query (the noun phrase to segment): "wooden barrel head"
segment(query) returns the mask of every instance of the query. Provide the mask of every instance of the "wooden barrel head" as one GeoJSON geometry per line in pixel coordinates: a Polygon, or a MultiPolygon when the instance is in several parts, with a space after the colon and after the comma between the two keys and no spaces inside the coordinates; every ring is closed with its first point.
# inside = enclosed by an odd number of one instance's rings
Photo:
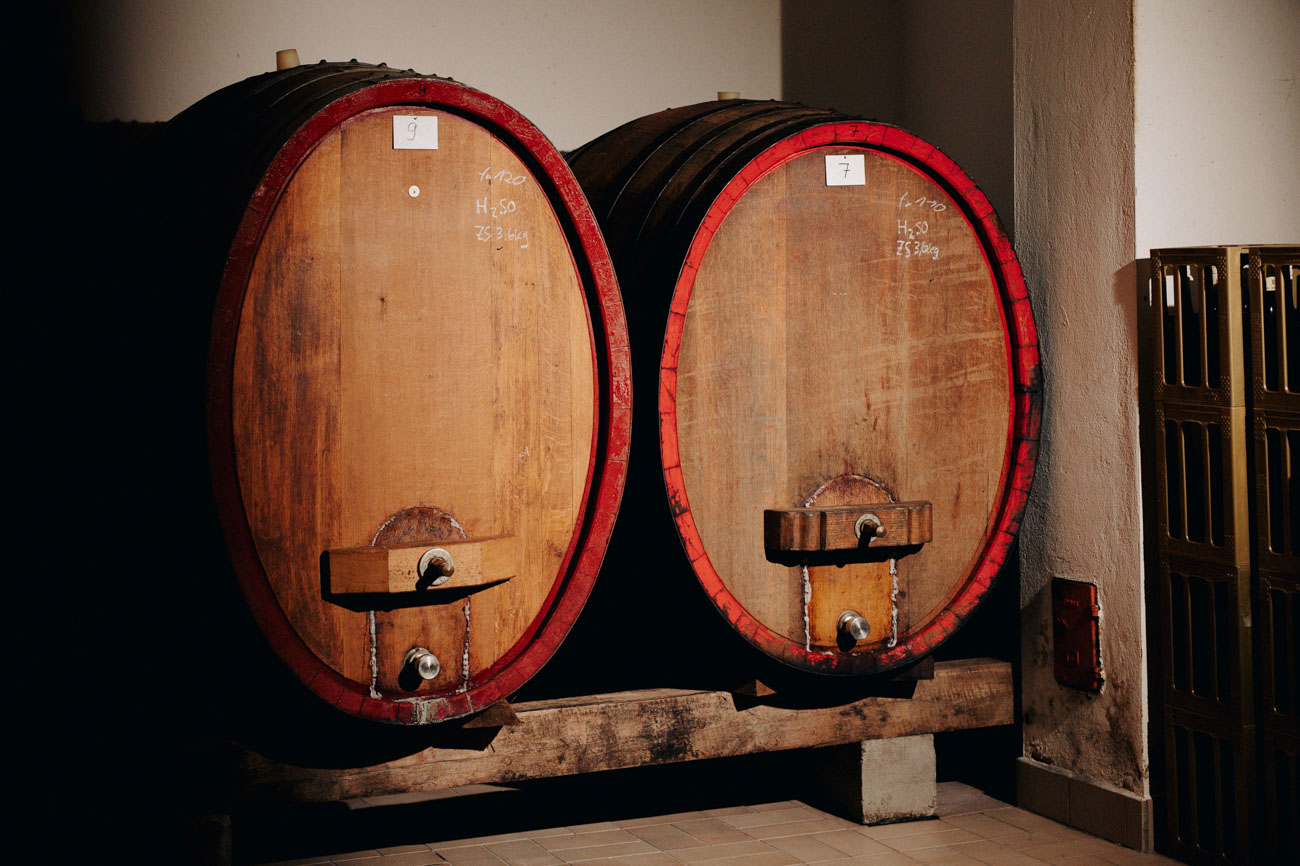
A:
{"type": "Polygon", "coordinates": [[[756,647],[791,666],[824,673],[861,674],[897,666],[932,649],[969,614],[1004,560],[1032,475],[1037,418],[1037,351],[1024,286],[1009,245],[984,197],[959,169],[929,145],[893,127],[847,122],[817,125],[766,148],[734,175],[700,220],[674,288],[660,370],[660,433],[663,471],[674,518],[693,569],[718,610],[756,647]],[[933,539],[902,556],[801,566],[770,560],[764,547],[763,509],[856,504],[918,500],[932,503],[933,539]],[[870,635],[856,643],[837,641],[837,618],[851,611],[871,621],[870,635]]]}
{"type": "MultiPolygon", "coordinates": [[[[518,688],[550,655],[580,610],[595,577],[623,485],[628,405],[625,331],[612,271],[586,204],[558,154],[532,126],[497,101],[449,81],[416,78],[373,85],[332,103],[304,125],[268,167],[263,184],[276,187],[265,210],[249,206],[217,302],[209,417],[214,477],[241,587],[273,646],[315,693],[354,715],[404,723],[437,721],[482,709],[518,688]],[[427,545],[484,538],[513,565],[507,579],[458,588],[454,572],[445,586],[378,595],[341,593],[330,581],[331,552],[373,545],[427,545]],[[435,655],[441,668],[431,680],[412,676],[407,652],[418,646],[435,655]]],[[[479,557],[473,545],[447,548],[479,557]]]]}

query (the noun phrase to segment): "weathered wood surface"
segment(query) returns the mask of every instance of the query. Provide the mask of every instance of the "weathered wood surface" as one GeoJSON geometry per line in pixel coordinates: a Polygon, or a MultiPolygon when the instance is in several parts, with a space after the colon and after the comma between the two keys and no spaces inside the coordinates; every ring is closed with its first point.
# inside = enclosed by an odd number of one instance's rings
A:
{"type": "Polygon", "coordinates": [[[638,400],[638,442],[656,437],[661,480],[631,474],[627,499],[651,509],[662,497],[679,537],[650,540],[647,549],[681,549],[711,604],[746,642],[788,668],[822,674],[866,676],[914,662],[952,635],[989,590],[1018,529],[1033,472],[1041,406],[1037,341],[1023,277],[1004,231],[976,184],[942,152],[903,129],[792,104],[729,100],[670,109],[632,121],[573,151],[568,158],[600,221],[628,303],[639,382],[658,374],[658,402],[638,400]],[[765,509],[899,501],[931,502],[934,541],[885,568],[877,563],[801,567],[767,558],[757,512],[765,509]],[[882,640],[846,646],[836,639],[836,622],[846,609],[860,612],[882,640]],[[880,496],[864,499],[848,487],[872,485],[880,496]],[[862,165],[861,174],[844,184],[850,165],[862,165]]]}
{"type": "Polygon", "coordinates": [[[332,594],[373,593],[391,594],[419,592],[446,598],[469,587],[480,588],[512,578],[517,574],[517,541],[512,535],[482,539],[453,539],[411,546],[393,547],[367,546],[335,549],[327,551],[329,588],[332,594]],[[432,548],[442,548],[452,557],[453,573],[440,585],[432,587],[432,576],[420,576],[418,565],[423,555],[432,548]]]}
{"type": "Polygon", "coordinates": [[[308,648],[336,672],[388,694],[402,694],[403,656],[412,645],[427,646],[444,663],[440,676],[417,687],[423,692],[453,693],[500,661],[544,611],[578,530],[593,451],[594,367],[591,324],[567,239],[542,186],[507,145],[471,121],[438,111],[438,150],[394,150],[391,115],[410,110],[398,106],[357,118],[331,133],[299,167],[275,212],[253,267],[241,315],[234,369],[235,452],[243,499],[258,556],[279,604],[308,648]],[[358,612],[322,598],[319,561],[323,550],[370,544],[377,529],[402,509],[433,504],[451,514],[470,537],[513,536],[519,570],[514,580],[453,604],[358,612]]]}
{"type": "Polygon", "coordinates": [[[1002,497],[1004,467],[1011,437],[1011,387],[1004,308],[993,271],[974,227],[934,179],[889,155],[853,148],[865,160],[866,184],[827,187],[825,151],[809,151],[762,175],[730,209],[701,260],[685,313],[676,383],[677,437],[684,483],[698,534],[717,573],[751,615],[797,645],[820,641],[808,631],[832,632],[840,611],[871,606],[874,592],[861,581],[835,597],[830,622],[814,622],[798,570],[766,559],[759,519],[761,509],[807,506],[817,490],[848,471],[875,480],[893,499],[932,502],[935,540],[897,564],[899,587],[908,600],[898,611],[900,638],[931,622],[978,563],[1002,497]]]}
{"type": "Polygon", "coordinates": [[[1014,720],[1011,664],[987,659],[937,663],[934,679],[918,682],[911,697],[870,697],[839,705],[794,709],[769,702],[739,705],[729,692],[659,689],[570,698],[513,705],[518,724],[482,734],[479,748],[429,748],[406,757],[373,766],[337,769],[296,766],[275,762],[234,743],[203,746],[193,756],[196,771],[188,776],[210,781],[205,799],[226,809],[246,804],[325,802],[403,792],[438,790],[466,784],[515,781],[631,767],[837,744],[866,740],[1010,724],[1014,720]]]}

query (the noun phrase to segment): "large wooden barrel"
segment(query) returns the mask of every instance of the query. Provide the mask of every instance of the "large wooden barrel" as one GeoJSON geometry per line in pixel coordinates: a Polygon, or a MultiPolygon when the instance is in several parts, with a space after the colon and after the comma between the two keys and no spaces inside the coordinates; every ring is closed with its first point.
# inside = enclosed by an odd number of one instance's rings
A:
{"type": "Polygon", "coordinates": [[[361,64],[320,63],[251,78],[215,93],[176,118],[164,134],[172,204],[189,282],[216,302],[211,320],[206,408],[211,483],[230,562],[249,612],[279,658],[319,698],[354,716],[400,724],[428,723],[473,713],[514,692],[547,661],[582,609],[596,578],[623,488],[631,421],[627,332],[613,268],[585,198],[559,153],[531,123],[498,100],[454,81],[361,64]]]}
{"type": "MultiPolygon", "coordinates": [[[[592,203],[615,261],[631,325],[638,402],[628,500],[670,517],[675,538],[641,548],[615,576],[629,600],[643,598],[647,581],[671,559],[687,561],[693,578],[730,628],[781,670],[862,678],[919,660],[956,631],[988,592],[1013,543],[1033,474],[1042,401],[1034,319],[1016,256],[986,197],[957,165],[932,145],[899,128],[793,104],[728,100],[668,110],[621,126],[570,154],[570,164],[592,203]]],[[[643,531],[658,519],[634,508],[621,517],[643,531]]],[[[684,635],[706,665],[710,658],[695,635],[684,635]]]]}

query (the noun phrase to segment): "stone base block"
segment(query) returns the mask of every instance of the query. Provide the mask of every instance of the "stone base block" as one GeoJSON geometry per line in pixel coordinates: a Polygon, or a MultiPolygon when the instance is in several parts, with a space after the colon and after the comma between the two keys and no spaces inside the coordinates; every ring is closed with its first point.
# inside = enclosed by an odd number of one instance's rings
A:
{"type": "Polygon", "coordinates": [[[936,764],[933,735],[925,734],[852,743],[814,750],[816,782],[827,805],[845,817],[864,824],[890,823],[935,816],[937,799],[936,764]]]}

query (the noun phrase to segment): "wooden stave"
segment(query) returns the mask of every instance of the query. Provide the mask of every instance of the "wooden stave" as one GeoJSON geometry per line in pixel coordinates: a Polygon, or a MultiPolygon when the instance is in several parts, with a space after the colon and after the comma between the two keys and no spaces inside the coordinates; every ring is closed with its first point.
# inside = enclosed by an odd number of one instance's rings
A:
{"type": "Polygon", "coordinates": [[[353,63],[321,64],[256,77],[216,92],[177,117],[163,133],[152,159],[157,177],[202,165],[200,186],[179,196],[162,180],[155,199],[196,217],[191,225],[182,220],[171,226],[169,262],[191,261],[202,285],[220,284],[211,317],[206,408],[209,478],[225,546],[247,611],[272,650],[308,691],[351,716],[402,725],[431,723],[475,713],[516,691],[549,659],[574,623],[595,581],[621,497],[626,470],[631,402],[626,326],[613,268],[584,197],[561,157],[539,131],[505,104],[451,80],[353,63]],[[429,107],[468,118],[507,143],[543,186],[568,241],[591,321],[595,374],[593,451],[584,502],[571,546],[543,607],[514,648],[487,669],[476,672],[466,691],[451,695],[372,697],[363,684],[343,678],[313,655],[280,610],[258,557],[241,501],[230,428],[231,371],[242,289],[277,199],[313,146],[350,116],[386,105],[429,107]]]}
{"type": "MultiPolygon", "coordinates": [[[[1013,544],[1032,483],[1042,411],[1042,387],[1035,327],[1023,275],[1005,232],[984,195],[960,168],[933,146],[900,128],[792,104],[727,100],[672,109],[629,122],[574,151],[569,159],[586,192],[595,203],[621,280],[634,344],[633,369],[638,381],[660,381],[660,407],[651,408],[643,397],[633,418],[635,430],[629,499],[653,499],[659,515],[641,513],[641,524],[658,528],[655,546],[679,549],[687,572],[747,648],[764,656],[751,664],[752,651],[730,656],[730,664],[743,657],[746,670],[763,671],[775,679],[813,674],[823,681],[868,678],[913,664],[930,654],[968,620],[991,588],[1013,544]],[[672,338],[670,302],[693,238],[724,188],[760,154],[784,139],[814,135],[817,127],[836,123],[861,126],[875,149],[904,159],[924,172],[957,202],[978,238],[995,278],[1006,322],[1011,377],[1012,419],[997,524],[978,555],[979,563],[952,594],[942,613],[887,653],[812,658],[753,619],[733,597],[730,611],[719,605],[719,586],[704,584],[678,520],[686,493],[679,474],[675,483],[663,466],[661,440],[665,434],[661,364],[672,338]],[[703,117],[738,106],[746,108],[752,117],[766,113],[771,124],[755,123],[752,138],[728,151],[724,147],[705,169],[679,163],[669,171],[688,171],[687,195],[667,198],[649,207],[629,206],[626,191],[656,148],[703,117]]],[[[666,174],[641,173],[640,182],[651,187],[667,183],[666,174]]],[[[750,675],[743,672],[731,675],[737,681],[750,675]]]]}

